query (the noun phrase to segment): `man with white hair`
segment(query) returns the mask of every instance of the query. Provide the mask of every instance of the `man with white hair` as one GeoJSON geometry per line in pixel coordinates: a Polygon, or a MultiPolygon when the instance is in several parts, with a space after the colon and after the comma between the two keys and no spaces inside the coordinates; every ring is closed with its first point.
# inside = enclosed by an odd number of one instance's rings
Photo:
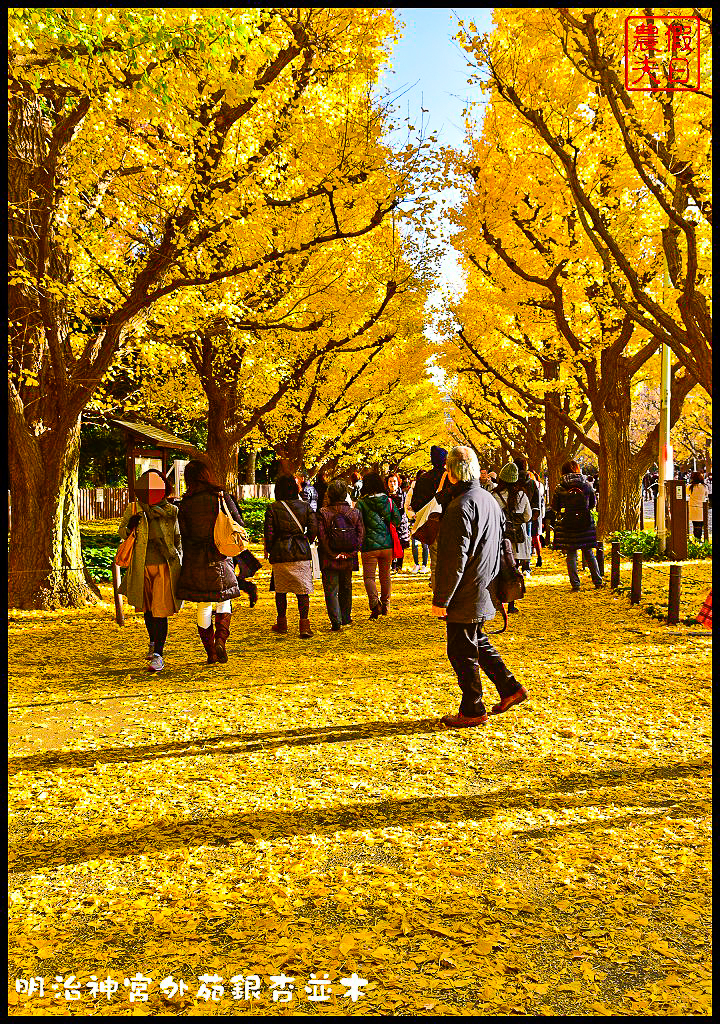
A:
{"type": "Polygon", "coordinates": [[[479,482],[480,470],[476,453],[468,446],[456,446],[449,452],[446,463],[447,477],[451,487],[442,497],[443,510],[437,544],[437,566],[431,613],[447,622],[447,656],[458,678],[462,696],[459,714],[443,716],[443,722],[450,727],[466,727],[486,724],[488,717],[482,698],[481,669],[495,684],[501,699],[491,710],[491,714],[500,714],[527,699],[528,693],[508,669],[482,630],[483,624],[494,617],[495,610],[487,588],[500,568],[500,548],[503,530],[503,514],[497,502],[479,482]]]}

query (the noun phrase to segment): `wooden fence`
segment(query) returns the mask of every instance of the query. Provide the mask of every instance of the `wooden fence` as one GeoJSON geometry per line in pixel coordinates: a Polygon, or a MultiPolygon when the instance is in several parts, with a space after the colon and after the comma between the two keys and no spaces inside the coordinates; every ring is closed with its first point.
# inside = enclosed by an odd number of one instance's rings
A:
{"type": "MultiPolygon", "coordinates": [[[[93,521],[119,518],[129,502],[129,488],[104,488],[79,488],[79,516],[82,521],[93,521]]],[[[235,495],[238,499],[243,500],[251,498],[265,498],[272,499],[274,492],[274,484],[258,484],[250,485],[244,484],[236,488],[235,495]]]]}
{"type": "MultiPolygon", "coordinates": [[[[108,520],[120,518],[129,501],[129,488],[117,488],[103,487],[101,488],[80,488],[78,492],[79,519],[84,522],[108,520]]],[[[240,485],[236,488],[235,495],[238,499],[243,500],[254,498],[265,498],[272,500],[274,493],[274,484],[260,484],[248,485],[240,485]]],[[[11,505],[10,494],[8,491],[8,527],[11,523],[11,505]]]]}
{"type": "Polygon", "coordinates": [[[81,521],[90,521],[119,518],[129,502],[129,488],[116,488],[104,487],[102,488],[80,488],[78,492],[78,501],[79,517],[81,521]]]}

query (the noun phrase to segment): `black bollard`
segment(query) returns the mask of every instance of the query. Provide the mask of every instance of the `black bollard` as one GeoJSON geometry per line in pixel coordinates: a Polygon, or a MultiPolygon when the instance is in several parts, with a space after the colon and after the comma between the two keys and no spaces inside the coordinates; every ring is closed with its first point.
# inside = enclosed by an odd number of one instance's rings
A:
{"type": "Polygon", "coordinates": [[[630,597],[631,604],[637,604],[640,602],[642,590],[642,571],[643,557],[642,552],[634,552],[632,556],[631,596],[630,597]]]}
{"type": "Polygon", "coordinates": [[[680,605],[680,597],[681,577],[682,565],[674,564],[670,566],[668,606],[668,615],[667,619],[668,623],[675,624],[679,623],[680,605]]]}
{"type": "Polygon", "coordinates": [[[620,542],[612,542],[611,547],[611,572],[610,583],[611,589],[616,589],[619,587],[620,577],[620,542]]]}

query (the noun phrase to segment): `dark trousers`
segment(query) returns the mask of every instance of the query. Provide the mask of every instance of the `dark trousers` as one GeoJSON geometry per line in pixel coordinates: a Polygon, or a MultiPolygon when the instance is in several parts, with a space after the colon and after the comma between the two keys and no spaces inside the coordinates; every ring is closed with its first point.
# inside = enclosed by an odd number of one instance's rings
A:
{"type": "Polygon", "coordinates": [[[350,623],[352,608],[352,568],[342,570],[334,569],[322,569],[322,581],[328,615],[333,626],[344,625],[350,623]]]}
{"type": "Polygon", "coordinates": [[[144,619],[150,642],[154,643],[154,653],[162,656],[168,633],[168,621],[167,617],[162,618],[158,617],[153,617],[148,610],[144,614],[144,619]]]}
{"type": "Polygon", "coordinates": [[[520,685],[505,665],[499,654],[482,631],[481,623],[453,623],[447,622],[447,652],[449,660],[457,676],[462,694],[460,713],[468,717],[479,717],[487,713],[482,698],[483,694],[481,675],[481,669],[494,684],[501,698],[509,696],[518,690],[520,685]]]}

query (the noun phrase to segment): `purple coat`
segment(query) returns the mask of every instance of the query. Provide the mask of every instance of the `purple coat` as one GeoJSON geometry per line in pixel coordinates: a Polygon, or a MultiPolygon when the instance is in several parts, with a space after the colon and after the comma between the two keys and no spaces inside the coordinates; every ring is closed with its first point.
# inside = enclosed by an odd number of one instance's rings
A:
{"type": "Polygon", "coordinates": [[[318,541],[321,569],[348,570],[346,569],[358,570],[359,566],[357,553],[362,546],[365,534],[364,525],[361,513],[346,503],[346,502],[326,506],[320,510],[317,516],[318,541]],[[329,528],[334,516],[340,513],[355,526],[356,551],[349,554],[349,558],[333,558],[333,552],[329,539],[329,528]]]}

